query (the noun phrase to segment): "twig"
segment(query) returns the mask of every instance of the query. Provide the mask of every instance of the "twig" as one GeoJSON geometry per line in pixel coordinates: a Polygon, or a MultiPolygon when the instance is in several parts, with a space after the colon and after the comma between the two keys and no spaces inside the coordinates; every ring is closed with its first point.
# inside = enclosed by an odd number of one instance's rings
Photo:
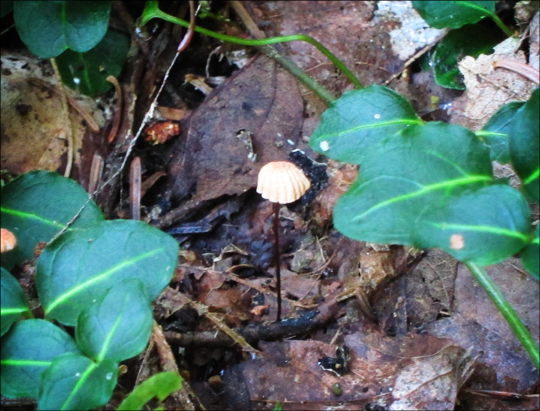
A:
{"type": "MultiPolygon", "coordinates": [[[[166,339],[161,327],[154,321],[152,337],[158,351],[163,367],[164,371],[171,371],[180,375],[178,367],[170,346],[166,339]]],[[[193,411],[198,408],[205,410],[207,410],[198,399],[187,382],[184,381],[181,388],[173,393],[173,397],[177,400],[183,409],[193,411]],[[194,404],[193,399],[197,400],[197,404],[194,404]]]]}
{"type": "Polygon", "coordinates": [[[532,81],[539,86],[540,82],[540,73],[538,70],[531,66],[521,62],[509,60],[499,60],[492,63],[494,69],[500,68],[504,68],[519,74],[528,79],[532,81]]]}
{"type": "Polygon", "coordinates": [[[180,300],[185,304],[188,304],[194,307],[201,316],[204,315],[209,319],[224,333],[232,339],[236,343],[240,345],[244,351],[257,353],[261,353],[254,348],[239,334],[229,327],[216,315],[208,311],[208,307],[206,305],[196,302],[192,300],[184,294],[178,292],[177,295],[180,300]]]}
{"type": "Polygon", "coordinates": [[[141,162],[140,157],[135,157],[131,163],[130,172],[130,197],[131,215],[133,220],[140,220],[141,196],[141,187],[142,183],[141,172],[141,162]]]}
{"type": "Polygon", "coordinates": [[[92,195],[96,190],[98,188],[102,173],[103,169],[104,162],[102,156],[97,153],[94,153],[91,166],[89,178],[88,192],[92,195]]]}
{"type": "Polygon", "coordinates": [[[117,102],[115,111],[113,119],[113,123],[107,139],[107,141],[109,144],[113,142],[117,135],[120,124],[121,117],[122,113],[122,90],[120,85],[115,77],[110,75],[105,79],[109,82],[112,83],[115,89],[115,92],[117,96],[117,102]]]}
{"type": "Polygon", "coordinates": [[[64,177],[69,178],[71,171],[73,163],[74,153],[74,147],[73,136],[66,95],[63,83],[55,59],[51,57],[50,61],[55,73],[58,84],[59,91],[62,107],[66,132],[66,139],[68,144],[67,153],[67,161],[66,168],[64,173],[64,177]]]}
{"type": "MultiPolygon", "coordinates": [[[[324,303],[318,306],[318,309],[310,311],[304,313],[303,317],[297,318],[290,318],[277,322],[258,324],[251,324],[245,327],[232,329],[233,332],[245,339],[248,343],[255,344],[259,341],[264,340],[276,340],[282,338],[287,338],[296,335],[304,335],[317,328],[322,326],[331,320],[335,318],[339,311],[339,306],[336,299],[339,292],[335,292],[334,294],[326,298],[324,303]]],[[[221,347],[228,346],[235,341],[228,335],[223,333],[207,332],[195,332],[179,333],[170,331],[165,333],[167,340],[175,344],[182,346],[204,346],[221,347]]]]}

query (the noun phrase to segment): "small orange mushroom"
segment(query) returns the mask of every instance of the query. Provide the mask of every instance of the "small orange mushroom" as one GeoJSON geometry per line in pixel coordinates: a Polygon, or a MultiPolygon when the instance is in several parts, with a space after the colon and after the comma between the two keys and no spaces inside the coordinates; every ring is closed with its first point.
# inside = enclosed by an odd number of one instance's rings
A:
{"type": "Polygon", "coordinates": [[[14,234],[10,231],[6,229],[2,228],[1,231],[1,253],[4,253],[12,250],[16,247],[17,243],[17,240],[14,234]]]}
{"type": "Polygon", "coordinates": [[[292,163],[287,161],[275,161],[267,164],[261,168],[258,177],[257,191],[265,199],[267,199],[273,203],[274,217],[274,234],[275,238],[274,247],[274,259],[276,270],[277,310],[277,321],[281,321],[281,289],[279,239],[279,212],[280,204],[286,204],[294,202],[304,195],[311,186],[311,182],[305,175],[302,170],[292,163]]]}

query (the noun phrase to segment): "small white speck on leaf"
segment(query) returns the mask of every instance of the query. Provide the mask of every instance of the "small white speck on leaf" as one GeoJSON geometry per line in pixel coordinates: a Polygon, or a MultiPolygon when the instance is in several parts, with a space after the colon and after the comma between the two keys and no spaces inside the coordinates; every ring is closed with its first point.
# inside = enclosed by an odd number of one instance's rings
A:
{"type": "Polygon", "coordinates": [[[380,119],[381,115],[379,114],[375,114],[374,117],[376,119],[380,119]]]}
{"type": "Polygon", "coordinates": [[[464,238],[462,235],[458,234],[453,234],[450,238],[450,248],[454,250],[459,250],[464,248],[465,244],[464,238]]]}
{"type": "Polygon", "coordinates": [[[326,141],[322,141],[320,144],[320,149],[325,152],[329,150],[330,148],[330,146],[328,142],[326,141]]]}
{"type": "Polygon", "coordinates": [[[107,373],[105,377],[107,380],[111,380],[113,376],[113,374],[114,373],[111,372],[107,373]]]}

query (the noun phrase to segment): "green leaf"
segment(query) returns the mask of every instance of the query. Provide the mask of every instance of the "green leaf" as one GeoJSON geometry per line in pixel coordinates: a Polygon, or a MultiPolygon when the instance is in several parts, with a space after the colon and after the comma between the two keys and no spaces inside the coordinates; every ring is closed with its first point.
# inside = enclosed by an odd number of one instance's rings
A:
{"type": "Polygon", "coordinates": [[[87,410],[99,407],[107,403],[111,397],[117,381],[118,367],[117,363],[107,360],[96,364],[88,358],[77,354],[65,354],[55,359],[43,375],[38,400],[38,410],[87,410]]]}
{"type": "Polygon", "coordinates": [[[136,387],[120,405],[117,410],[120,411],[141,410],[144,405],[153,398],[157,397],[159,401],[163,401],[171,394],[181,388],[182,380],[180,376],[175,372],[162,372],[152,376],[145,381],[140,385],[136,387]]]}
{"type": "Polygon", "coordinates": [[[432,27],[440,29],[445,28],[459,28],[466,24],[470,24],[475,23],[488,16],[493,16],[495,11],[495,1],[412,1],[413,6],[425,21],[432,27]]]}
{"type": "Polygon", "coordinates": [[[108,91],[113,85],[105,79],[110,75],[117,77],[119,76],[126,59],[129,49],[130,41],[129,37],[122,33],[117,32],[113,30],[109,30],[105,36],[96,47],[85,53],[80,53],[69,50],[64,51],[56,60],[60,74],[64,83],[71,88],[77,90],[81,93],[93,97],[98,93],[108,91]]]}
{"type": "Polygon", "coordinates": [[[418,237],[418,245],[423,248],[439,247],[450,254],[460,261],[468,262],[472,261],[480,265],[491,265],[504,260],[519,252],[529,241],[529,233],[531,221],[529,205],[519,191],[507,185],[497,184],[488,187],[484,187],[456,197],[450,197],[440,204],[429,207],[418,219],[418,227],[416,232],[418,237]]]}
{"type": "Polygon", "coordinates": [[[346,93],[332,104],[322,115],[321,122],[311,137],[310,145],[315,151],[340,161],[360,164],[363,158],[367,157],[368,151],[386,137],[395,133],[411,125],[423,123],[417,116],[410,103],[404,98],[390,89],[380,86],[371,86],[361,90],[353,90],[346,93]]]}
{"type": "MultiPolygon", "coordinates": [[[[14,250],[2,256],[2,266],[9,269],[15,264],[19,264],[33,257],[33,253],[38,242],[51,240],[58,233],[66,227],[67,223],[71,221],[88,201],[89,195],[83,188],[74,181],[63,177],[53,172],[39,171],[32,171],[16,178],[1,189],[1,211],[2,227],[9,229],[16,235],[18,244],[14,250]]],[[[99,208],[91,199],[71,228],[83,228],[91,226],[103,220],[103,216],[99,208]]]]}
{"type": "Polygon", "coordinates": [[[533,239],[529,245],[522,251],[521,256],[522,261],[525,267],[532,276],[537,280],[539,280],[540,253],[539,240],[539,232],[540,226],[537,225],[533,239]]]}
{"type": "Polygon", "coordinates": [[[513,167],[520,178],[522,183],[522,188],[526,195],[533,201],[539,204],[540,190],[539,173],[540,175],[540,122],[538,114],[540,109],[539,98],[539,89],[537,88],[533,93],[531,97],[517,112],[511,121],[509,128],[509,144],[510,156],[513,167]]]}
{"type": "Polygon", "coordinates": [[[1,392],[3,396],[10,398],[30,397],[37,398],[41,374],[48,368],[56,357],[65,353],[80,353],[73,339],[63,330],[47,321],[39,319],[32,319],[16,323],[6,335],[2,337],[1,364],[1,392]]]}
{"type": "Polygon", "coordinates": [[[49,58],[56,57],[68,48],[78,52],[85,52],[96,46],[106,33],[108,24],[111,1],[16,1],[14,7],[14,19],[17,30],[22,40],[33,54],[41,58],[49,58]]]}
{"type": "Polygon", "coordinates": [[[525,103],[523,102],[512,102],[502,106],[488,121],[481,131],[476,132],[476,135],[488,145],[490,149],[490,157],[492,161],[496,161],[502,164],[510,163],[510,157],[508,145],[509,137],[508,135],[511,121],[517,112],[525,103]]]}
{"type": "Polygon", "coordinates": [[[334,210],[334,223],[337,229],[348,237],[359,240],[390,244],[416,245],[417,240],[415,234],[418,225],[417,220],[423,211],[432,204],[437,204],[449,196],[457,196],[465,191],[482,187],[492,182],[492,171],[487,148],[471,131],[459,126],[436,122],[420,126],[412,126],[387,139],[371,152],[371,156],[362,163],[360,176],[347,192],[338,201],[334,210]]]}
{"type": "Polygon", "coordinates": [[[124,279],[133,278],[139,279],[143,284],[150,300],[155,299],[169,282],[175,270],[179,245],[170,235],[139,221],[117,220],[102,222],[86,230],[73,230],[62,235],[46,247],[38,260],[37,267],[36,284],[41,303],[48,318],[55,319],[64,324],[74,326],[80,313],[94,303],[114,285],[124,279]]]}
{"type": "Polygon", "coordinates": [[[119,362],[137,355],[145,349],[151,334],[153,322],[153,312],[143,283],[138,280],[123,280],[114,286],[92,306],[82,312],[77,321],[76,336],[77,344],[86,355],[98,362],[106,359],[119,362]]]}
{"type": "Polygon", "coordinates": [[[21,318],[25,313],[30,314],[30,313],[23,290],[19,283],[8,271],[1,267],[1,334],[2,336],[8,331],[12,324],[21,318]]]}
{"type": "Polygon", "coordinates": [[[3,17],[13,11],[14,1],[12,0],[1,0],[0,3],[0,17],[3,17]]]}
{"type": "Polygon", "coordinates": [[[464,90],[465,86],[463,76],[458,67],[458,62],[466,56],[476,57],[481,54],[491,54],[493,51],[493,46],[497,44],[497,40],[493,33],[487,28],[476,24],[474,25],[466,25],[458,29],[450,31],[436,47],[432,57],[432,65],[437,85],[447,88],[453,89],[464,90]]]}

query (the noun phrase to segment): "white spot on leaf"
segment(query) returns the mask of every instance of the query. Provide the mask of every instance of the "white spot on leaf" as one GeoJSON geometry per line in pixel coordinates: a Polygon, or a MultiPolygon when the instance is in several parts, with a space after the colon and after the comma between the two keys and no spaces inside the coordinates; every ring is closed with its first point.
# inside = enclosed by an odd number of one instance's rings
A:
{"type": "Polygon", "coordinates": [[[376,119],[380,119],[381,115],[379,114],[375,114],[374,117],[376,119]]]}
{"type": "Polygon", "coordinates": [[[325,152],[329,150],[330,148],[330,146],[328,142],[326,141],[322,141],[320,144],[320,149],[325,152]]]}
{"type": "Polygon", "coordinates": [[[462,235],[458,234],[453,234],[450,238],[450,248],[454,250],[459,250],[463,248],[464,248],[465,244],[464,238],[462,235]]]}

